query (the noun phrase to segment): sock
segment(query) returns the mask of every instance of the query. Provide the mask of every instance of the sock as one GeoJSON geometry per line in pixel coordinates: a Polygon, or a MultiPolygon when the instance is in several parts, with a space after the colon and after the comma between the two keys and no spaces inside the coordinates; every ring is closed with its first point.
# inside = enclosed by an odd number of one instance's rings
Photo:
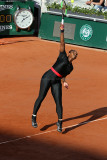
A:
{"type": "Polygon", "coordinates": [[[36,115],[32,114],[32,116],[36,117],[36,115]]]}
{"type": "Polygon", "coordinates": [[[61,124],[62,124],[62,119],[58,119],[58,123],[61,124]]]}
{"type": "Polygon", "coordinates": [[[32,113],[32,120],[35,124],[36,122],[36,115],[33,115],[32,113]]]}

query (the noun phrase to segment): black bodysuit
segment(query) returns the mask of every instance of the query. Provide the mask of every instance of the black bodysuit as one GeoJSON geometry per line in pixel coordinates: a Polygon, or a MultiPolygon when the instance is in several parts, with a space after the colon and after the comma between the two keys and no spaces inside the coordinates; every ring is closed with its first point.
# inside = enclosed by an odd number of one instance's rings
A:
{"type": "Polygon", "coordinates": [[[69,74],[70,74],[73,69],[73,67],[72,62],[71,64],[68,60],[68,58],[65,51],[64,52],[60,52],[59,56],[58,56],[57,60],[53,66],[53,67],[58,73],[64,77],[65,77],[69,74]]]}
{"type": "MultiPolygon", "coordinates": [[[[39,108],[49,89],[51,86],[51,91],[55,101],[56,105],[56,111],[58,115],[58,119],[62,119],[62,90],[61,77],[58,77],[51,69],[49,70],[42,76],[41,81],[39,95],[35,103],[33,113],[35,116],[37,113],[39,108]]],[[[69,73],[70,74],[73,69],[73,65],[68,60],[68,58],[65,51],[64,52],[60,52],[59,56],[58,56],[57,60],[53,66],[52,66],[56,72],[58,72],[62,77],[66,77],[69,73]]]]}

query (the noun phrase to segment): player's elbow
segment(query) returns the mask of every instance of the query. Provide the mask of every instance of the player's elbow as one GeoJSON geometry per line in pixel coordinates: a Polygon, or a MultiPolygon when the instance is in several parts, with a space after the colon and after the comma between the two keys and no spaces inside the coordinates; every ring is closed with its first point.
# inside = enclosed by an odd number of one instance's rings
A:
{"type": "Polygon", "coordinates": [[[63,41],[59,44],[61,44],[61,46],[65,46],[65,42],[63,41]]]}

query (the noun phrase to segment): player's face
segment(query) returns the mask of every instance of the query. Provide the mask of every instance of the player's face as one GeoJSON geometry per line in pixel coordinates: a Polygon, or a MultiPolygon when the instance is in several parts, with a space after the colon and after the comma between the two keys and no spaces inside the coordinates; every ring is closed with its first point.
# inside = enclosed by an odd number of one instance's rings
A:
{"type": "Polygon", "coordinates": [[[78,53],[74,50],[70,50],[69,53],[68,57],[70,62],[71,62],[75,59],[77,58],[78,53]]]}

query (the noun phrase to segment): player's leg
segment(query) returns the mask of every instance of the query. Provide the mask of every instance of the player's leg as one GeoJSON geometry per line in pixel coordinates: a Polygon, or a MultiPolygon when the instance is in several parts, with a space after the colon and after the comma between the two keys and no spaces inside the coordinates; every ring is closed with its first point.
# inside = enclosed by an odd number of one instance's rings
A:
{"type": "Polygon", "coordinates": [[[32,117],[32,126],[36,128],[37,127],[36,116],[42,102],[46,96],[47,93],[49,89],[51,84],[50,83],[49,77],[48,79],[45,75],[45,77],[42,77],[40,87],[39,95],[34,105],[34,107],[32,117]]]}
{"type": "Polygon", "coordinates": [[[62,116],[63,112],[62,101],[62,85],[60,80],[58,80],[57,83],[53,83],[51,86],[51,91],[55,101],[56,105],[56,111],[58,116],[58,120],[57,125],[58,126],[57,130],[60,132],[62,132],[62,116]]]}

